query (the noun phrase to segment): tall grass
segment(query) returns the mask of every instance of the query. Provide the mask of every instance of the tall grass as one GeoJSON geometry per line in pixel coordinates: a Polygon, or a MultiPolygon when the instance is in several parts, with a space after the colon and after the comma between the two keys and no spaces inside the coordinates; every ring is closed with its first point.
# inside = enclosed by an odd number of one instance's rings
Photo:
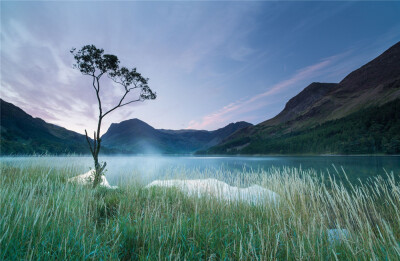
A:
{"type": "MultiPolygon", "coordinates": [[[[225,202],[212,197],[190,197],[175,189],[154,188],[146,189],[142,181],[135,179],[121,183],[118,190],[97,189],[68,183],[67,179],[77,174],[75,167],[60,169],[34,165],[21,167],[17,164],[2,164],[0,171],[0,260],[59,259],[78,260],[82,259],[111,260],[203,259],[218,260],[222,259],[289,260],[325,260],[330,259],[353,260],[400,260],[400,188],[392,173],[385,178],[379,177],[357,184],[346,184],[329,177],[322,179],[314,171],[289,168],[234,174],[222,171],[197,173],[197,178],[213,175],[234,185],[245,186],[251,184],[259,184],[279,194],[281,199],[279,204],[267,205],[253,205],[237,202],[225,202]],[[333,228],[347,229],[348,234],[335,241],[329,240],[328,230],[333,228]]],[[[193,178],[194,174],[186,175],[184,169],[174,170],[167,175],[193,178]]]]}

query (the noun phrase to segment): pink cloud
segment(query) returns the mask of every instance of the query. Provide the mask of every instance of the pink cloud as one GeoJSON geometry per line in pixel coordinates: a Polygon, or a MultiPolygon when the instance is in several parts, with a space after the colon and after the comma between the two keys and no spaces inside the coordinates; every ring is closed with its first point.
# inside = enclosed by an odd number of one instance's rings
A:
{"type": "Polygon", "coordinates": [[[242,99],[227,105],[217,111],[205,116],[201,119],[199,121],[193,120],[189,122],[187,129],[206,129],[212,127],[221,126],[221,123],[227,123],[238,116],[237,115],[245,112],[249,112],[263,107],[268,104],[264,98],[278,93],[290,86],[291,86],[301,81],[309,78],[315,76],[315,74],[332,63],[345,54],[339,54],[325,59],[318,63],[311,65],[299,70],[290,78],[274,85],[264,92],[258,94],[248,99],[242,99]]]}

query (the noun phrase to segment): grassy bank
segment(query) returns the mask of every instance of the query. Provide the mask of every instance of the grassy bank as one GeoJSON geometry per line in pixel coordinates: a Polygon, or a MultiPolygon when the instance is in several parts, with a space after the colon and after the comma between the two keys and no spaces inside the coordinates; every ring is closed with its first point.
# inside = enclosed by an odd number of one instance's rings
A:
{"type": "Polygon", "coordinates": [[[295,169],[272,169],[267,173],[245,173],[231,178],[230,183],[241,185],[256,183],[274,191],[281,196],[280,204],[267,206],[230,203],[207,197],[199,198],[186,196],[176,189],[144,188],[144,183],[134,179],[119,185],[121,189],[113,190],[99,189],[95,190],[66,182],[68,178],[78,174],[74,168],[54,169],[43,166],[23,166],[1,165],[0,186],[0,260],[39,259],[67,259],[71,260],[88,259],[104,260],[161,259],[251,259],[266,260],[270,259],[289,260],[302,259],[313,260],[340,259],[344,260],[377,259],[400,260],[400,187],[393,177],[385,179],[379,177],[349,189],[339,182],[327,179],[322,181],[314,172],[295,169]],[[349,234],[336,241],[329,241],[327,230],[335,228],[347,229],[349,234]]]}

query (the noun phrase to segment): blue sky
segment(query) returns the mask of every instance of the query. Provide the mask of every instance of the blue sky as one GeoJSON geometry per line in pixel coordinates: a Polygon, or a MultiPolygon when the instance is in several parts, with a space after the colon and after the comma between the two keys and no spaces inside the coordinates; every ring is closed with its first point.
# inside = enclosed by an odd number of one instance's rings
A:
{"type": "MultiPolygon", "coordinates": [[[[157,128],[176,129],[192,128],[214,130],[232,122],[244,120],[255,124],[273,117],[282,110],[286,102],[312,82],[338,82],[351,71],[358,68],[400,40],[400,2],[69,2],[7,2],[1,1],[1,98],[20,107],[33,116],[81,133],[95,129],[97,116],[97,103],[90,79],[72,68],[73,58],[69,52],[71,48],[91,44],[119,57],[123,66],[135,67],[146,77],[150,78],[149,84],[158,95],[158,99],[123,107],[106,117],[102,132],[106,131],[111,123],[133,118],[138,118],[157,128]]],[[[116,103],[122,90],[104,80],[102,97],[108,107],[116,103]]]]}

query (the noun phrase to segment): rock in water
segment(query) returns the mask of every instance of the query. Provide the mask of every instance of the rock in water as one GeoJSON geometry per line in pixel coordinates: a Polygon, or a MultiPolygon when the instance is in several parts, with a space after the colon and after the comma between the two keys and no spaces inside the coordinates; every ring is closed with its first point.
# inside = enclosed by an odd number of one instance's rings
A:
{"type": "Polygon", "coordinates": [[[229,201],[240,201],[254,204],[275,203],[279,200],[279,196],[274,192],[257,185],[254,185],[247,188],[242,188],[231,186],[224,182],[214,179],[199,179],[195,180],[156,180],[147,185],[146,188],[157,186],[162,187],[175,187],[190,195],[194,195],[200,197],[204,195],[209,195],[217,197],[217,198],[229,201]]]}
{"type": "MultiPolygon", "coordinates": [[[[75,182],[75,183],[84,185],[93,184],[95,170],[91,170],[83,174],[68,179],[69,182],[75,182]]],[[[118,186],[110,186],[105,176],[104,175],[101,177],[101,181],[99,185],[107,188],[114,189],[118,188],[118,186]]]]}

